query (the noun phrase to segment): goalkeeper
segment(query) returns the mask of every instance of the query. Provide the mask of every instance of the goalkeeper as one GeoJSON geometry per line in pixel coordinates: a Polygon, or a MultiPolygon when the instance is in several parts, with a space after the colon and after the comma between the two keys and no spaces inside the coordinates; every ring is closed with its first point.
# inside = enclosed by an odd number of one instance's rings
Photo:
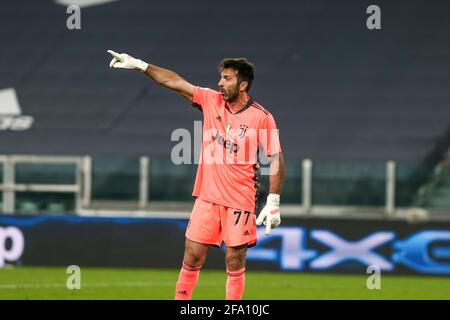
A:
{"type": "Polygon", "coordinates": [[[242,300],[245,284],[245,270],[247,249],[257,243],[256,225],[264,223],[266,236],[281,223],[279,206],[281,190],[284,178],[284,165],[277,128],[273,116],[248,94],[254,78],[254,66],[244,58],[232,59],[225,59],[219,64],[220,78],[217,91],[192,85],[174,72],[136,59],[127,54],[107,50],[112,56],[110,68],[133,69],[145,74],[157,83],[178,93],[188,100],[203,112],[203,135],[202,148],[193,193],[196,199],[187,228],[184,256],[182,266],[176,286],[175,299],[185,300],[190,299],[198,281],[200,270],[205,261],[208,248],[214,246],[219,247],[223,241],[226,246],[226,267],[227,271],[226,300],[242,300]],[[256,219],[256,200],[258,196],[260,169],[258,153],[261,146],[270,160],[270,189],[265,206],[256,219]]]}

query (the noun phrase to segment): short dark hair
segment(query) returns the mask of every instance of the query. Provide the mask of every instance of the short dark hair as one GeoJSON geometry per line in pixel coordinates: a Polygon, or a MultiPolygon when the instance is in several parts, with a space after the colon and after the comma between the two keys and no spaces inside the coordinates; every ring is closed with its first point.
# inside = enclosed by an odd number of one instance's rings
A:
{"type": "Polygon", "coordinates": [[[219,70],[220,72],[225,69],[232,69],[237,71],[238,85],[244,81],[247,81],[248,85],[246,91],[249,91],[253,81],[254,77],[254,72],[255,66],[251,63],[245,58],[224,58],[219,65],[219,70]]]}

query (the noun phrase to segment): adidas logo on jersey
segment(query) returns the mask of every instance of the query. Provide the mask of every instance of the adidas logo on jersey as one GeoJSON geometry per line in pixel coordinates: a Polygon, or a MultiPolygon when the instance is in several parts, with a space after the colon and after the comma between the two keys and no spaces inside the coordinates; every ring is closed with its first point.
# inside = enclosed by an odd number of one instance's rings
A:
{"type": "Polygon", "coordinates": [[[6,89],[0,90],[0,130],[6,131],[4,130],[22,131],[30,129],[34,121],[34,118],[30,116],[26,116],[22,115],[22,111],[20,107],[15,89],[11,88],[6,89]]]}

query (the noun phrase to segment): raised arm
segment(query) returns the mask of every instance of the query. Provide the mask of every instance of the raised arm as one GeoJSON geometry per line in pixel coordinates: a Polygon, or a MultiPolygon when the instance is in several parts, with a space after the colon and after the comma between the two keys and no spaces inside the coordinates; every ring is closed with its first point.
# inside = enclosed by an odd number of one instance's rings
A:
{"type": "Polygon", "coordinates": [[[141,60],[134,58],[127,54],[123,53],[119,54],[111,50],[107,50],[113,57],[110,63],[110,68],[134,69],[146,74],[149,77],[157,83],[178,93],[187,99],[192,103],[194,86],[185,80],[176,73],[172,71],[153,65],[147,63],[141,60]]]}
{"type": "Polygon", "coordinates": [[[161,85],[177,92],[191,102],[192,102],[193,96],[194,86],[185,80],[176,73],[170,70],[165,69],[154,65],[149,64],[147,68],[144,73],[157,83],[161,85]]]}

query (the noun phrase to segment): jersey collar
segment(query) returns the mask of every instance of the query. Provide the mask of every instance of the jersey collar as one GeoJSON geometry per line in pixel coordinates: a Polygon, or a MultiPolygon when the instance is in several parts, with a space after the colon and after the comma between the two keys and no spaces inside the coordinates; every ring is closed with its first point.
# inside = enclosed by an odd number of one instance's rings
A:
{"type": "Polygon", "coordinates": [[[238,111],[234,113],[232,112],[228,106],[228,105],[225,101],[225,107],[227,110],[229,112],[234,115],[237,114],[241,113],[248,109],[254,101],[255,100],[251,97],[249,97],[249,99],[245,106],[241,109],[238,111]]]}

